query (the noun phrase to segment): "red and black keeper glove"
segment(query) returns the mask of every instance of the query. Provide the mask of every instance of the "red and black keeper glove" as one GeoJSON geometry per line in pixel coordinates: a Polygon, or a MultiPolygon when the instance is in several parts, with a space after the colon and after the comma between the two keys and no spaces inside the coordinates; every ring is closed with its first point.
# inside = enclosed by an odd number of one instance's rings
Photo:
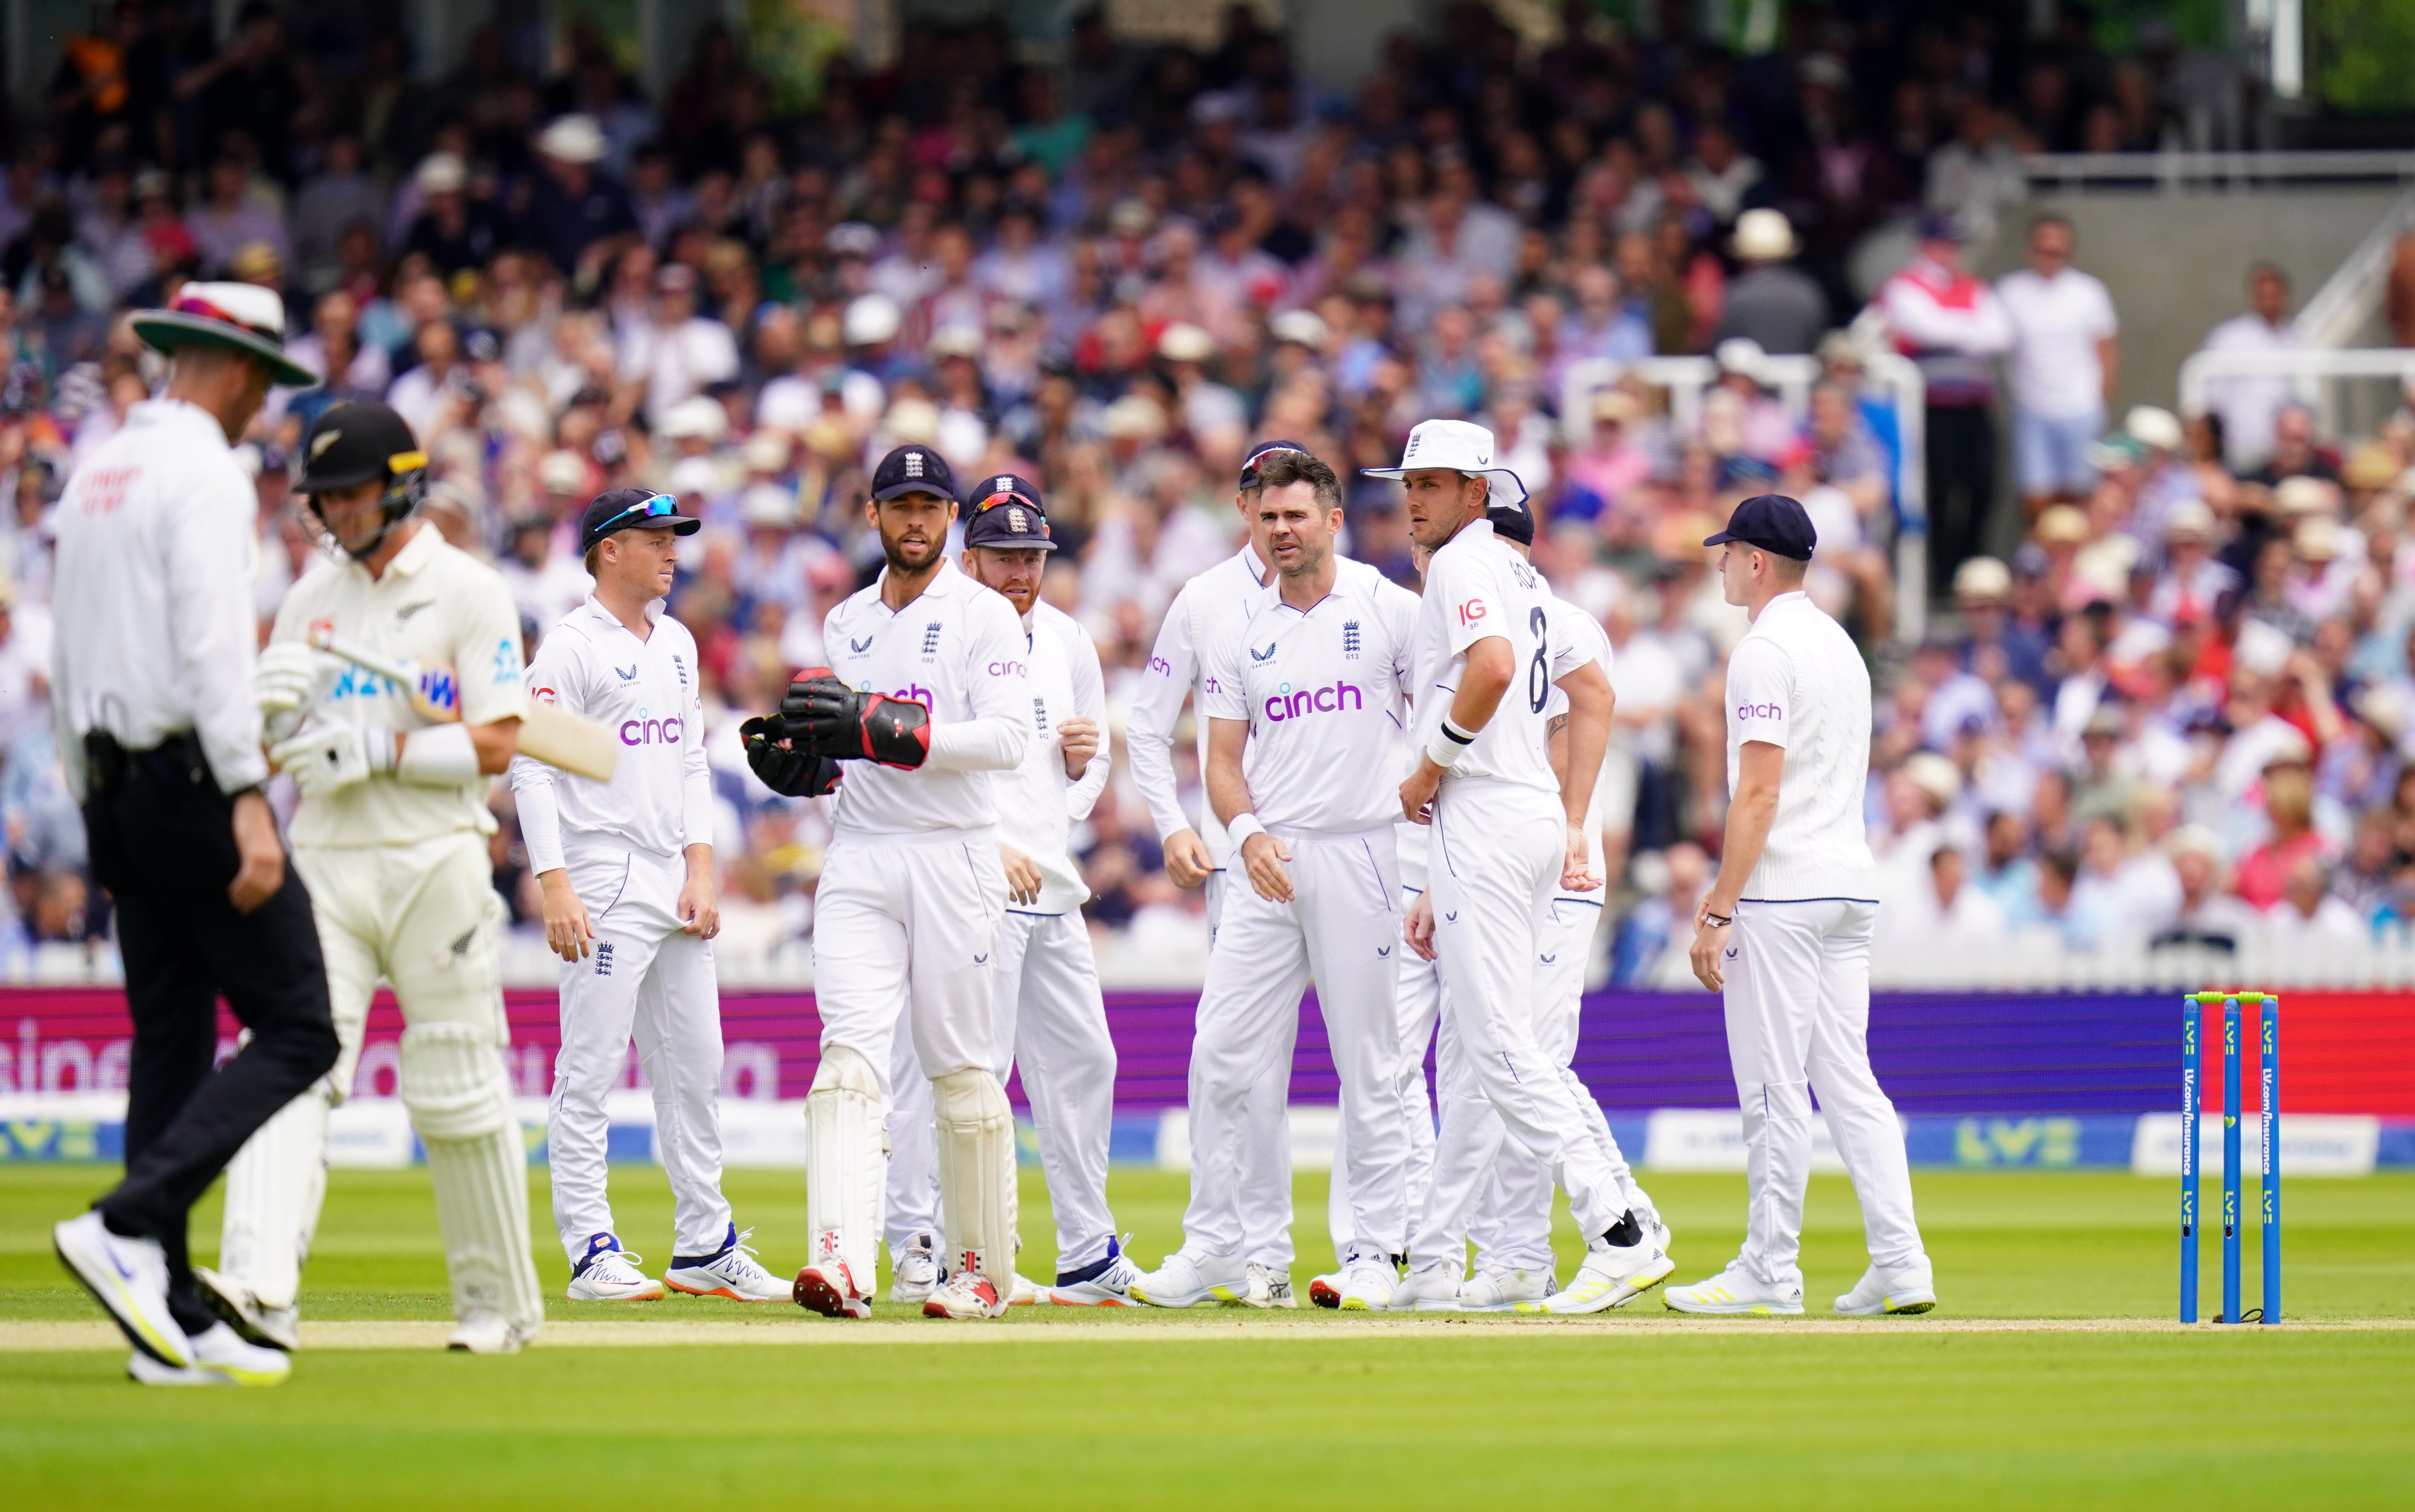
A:
{"type": "Polygon", "coordinates": [[[795,749],[839,759],[869,759],[892,768],[914,769],[923,765],[930,749],[929,710],[922,704],[849,689],[825,669],[812,669],[791,683],[778,712],[795,749]]]}
{"type": "Polygon", "coordinates": [[[741,724],[740,731],[750,768],[773,791],[787,797],[808,798],[821,796],[835,789],[844,771],[838,760],[792,748],[780,742],[785,739],[778,717],[753,717],[741,724]]]}

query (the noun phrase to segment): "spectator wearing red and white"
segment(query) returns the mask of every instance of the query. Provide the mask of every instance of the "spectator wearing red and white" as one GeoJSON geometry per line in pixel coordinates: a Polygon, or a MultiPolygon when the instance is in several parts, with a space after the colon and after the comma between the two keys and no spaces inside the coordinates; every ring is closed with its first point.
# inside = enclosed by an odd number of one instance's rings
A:
{"type": "Polygon", "coordinates": [[[1946,583],[1960,561],[1977,553],[1993,512],[1997,444],[1989,405],[1994,394],[1993,360],[2014,343],[2013,322],[1995,292],[1962,267],[1963,230],[1949,217],[1931,214],[1921,220],[1919,252],[1912,262],[1886,281],[1875,300],[1899,350],[1917,363],[1926,385],[1927,502],[1930,525],[1929,581],[1946,583]]]}
{"type": "Polygon", "coordinates": [[[2214,556],[2212,549],[2217,522],[2212,509],[2200,500],[2189,499],[2173,505],[2164,520],[2164,566],[2148,605],[2149,615],[2168,626],[2197,619],[2210,619],[2216,613],[2225,595],[2241,586],[2238,573],[2214,556]]]}
{"type": "MultiPolygon", "coordinates": [[[[2273,450],[2275,418],[2291,402],[2295,384],[2288,376],[2239,376],[2215,377],[2207,383],[2207,407],[2222,420],[2225,455],[2233,471],[2243,475],[2264,463],[2273,450]]],[[[2288,312],[2291,287],[2287,274],[2275,263],[2258,261],[2247,272],[2248,310],[2213,327],[2198,350],[2209,352],[2291,352],[2304,345],[2288,312]]]]}
{"type": "Polygon", "coordinates": [[[2095,482],[2088,447],[2105,428],[2107,407],[2118,375],[2117,316],[2103,282],[2071,265],[2075,233],[2067,219],[2048,215],[2033,222],[2029,234],[2029,267],[2003,277],[1995,286],[2014,331],[2007,373],[2012,390],[2016,479],[2032,516],[2050,502],[2081,499],[2095,482]]]}

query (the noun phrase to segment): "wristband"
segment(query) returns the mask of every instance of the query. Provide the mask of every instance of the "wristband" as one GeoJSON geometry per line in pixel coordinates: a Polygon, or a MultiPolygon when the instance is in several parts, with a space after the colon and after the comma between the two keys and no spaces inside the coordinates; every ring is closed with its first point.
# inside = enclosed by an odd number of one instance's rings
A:
{"type": "Polygon", "coordinates": [[[1731,927],[1734,921],[1732,916],[1722,916],[1705,909],[1703,918],[1706,923],[1713,927],[1721,928],[1731,927]]]}
{"type": "Polygon", "coordinates": [[[1235,852],[1238,852],[1249,837],[1268,832],[1253,812],[1246,812],[1238,816],[1226,826],[1228,837],[1235,852]]]}
{"type": "Polygon", "coordinates": [[[1446,711],[1442,717],[1425,750],[1426,756],[1437,766],[1448,770],[1464,755],[1476,737],[1475,733],[1460,729],[1446,711]]]}

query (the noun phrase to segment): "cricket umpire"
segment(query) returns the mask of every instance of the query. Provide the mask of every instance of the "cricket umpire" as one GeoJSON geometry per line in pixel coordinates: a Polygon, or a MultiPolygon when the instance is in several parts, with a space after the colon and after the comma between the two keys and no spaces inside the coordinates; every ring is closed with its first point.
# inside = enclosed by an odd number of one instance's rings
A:
{"type": "Polygon", "coordinates": [[[132,317],[139,337],[172,358],[165,397],[134,405],[123,427],[71,477],[60,506],[54,596],[60,623],[52,687],[59,753],[86,822],[95,876],[113,896],[133,1032],[123,1181],[84,1215],[56,1225],[56,1253],[136,1345],[129,1370],[144,1382],[269,1384],[284,1378],[286,1355],[242,1340],[202,1302],[187,1257],[188,1211],[255,1130],[332,1068],[339,1052],[310,898],[290,867],[262,786],[269,774],[254,679],[256,631],[251,592],[257,496],[232,450],[274,385],[311,387],[320,380],[283,354],[283,304],[274,292],[245,284],[187,283],[172,307],[132,317]],[[249,1039],[216,1071],[216,1000],[223,995],[249,1039]]]}

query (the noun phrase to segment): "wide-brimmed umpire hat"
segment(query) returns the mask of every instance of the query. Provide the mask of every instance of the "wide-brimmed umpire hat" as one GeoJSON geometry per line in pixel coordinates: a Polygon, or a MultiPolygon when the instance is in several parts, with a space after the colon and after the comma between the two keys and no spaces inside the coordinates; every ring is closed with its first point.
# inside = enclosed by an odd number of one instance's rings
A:
{"type": "Polygon", "coordinates": [[[1056,549],[1039,490],[1031,482],[1014,474],[995,474],[976,481],[964,537],[964,546],[1002,550],[1033,549],[1045,551],[1056,549]]]}
{"type": "Polygon", "coordinates": [[[428,459],[408,423],[390,406],[372,399],[337,404],[323,412],[308,430],[302,447],[303,470],[295,487],[300,493],[315,495],[398,477],[428,467],[428,459]]]}
{"type": "Polygon", "coordinates": [[[872,497],[876,502],[885,502],[910,492],[923,492],[952,500],[961,498],[945,457],[933,448],[918,442],[894,447],[879,463],[873,477],[872,497]]]}
{"type": "Polygon", "coordinates": [[[277,385],[306,389],[320,386],[322,378],[285,354],[285,314],[282,297],[271,290],[245,283],[194,281],[184,284],[169,308],[138,311],[129,318],[132,329],[145,344],[166,354],[195,343],[232,349],[264,363],[277,385]]]}

